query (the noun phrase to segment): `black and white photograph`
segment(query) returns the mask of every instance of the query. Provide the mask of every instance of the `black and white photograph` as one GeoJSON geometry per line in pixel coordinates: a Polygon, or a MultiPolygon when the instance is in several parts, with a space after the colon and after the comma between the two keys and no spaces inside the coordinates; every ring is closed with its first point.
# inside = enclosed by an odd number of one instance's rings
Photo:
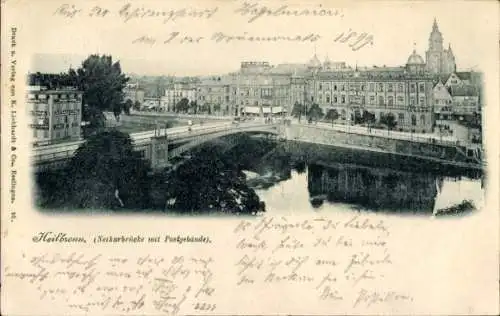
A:
{"type": "MultiPolygon", "coordinates": [[[[118,54],[90,54],[86,57],[42,54],[33,56],[33,70],[28,74],[27,107],[32,116],[34,185],[36,205],[45,211],[154,212],[191,215],[230,214],[268,214],[291,215],[297,212],[333,213],[338,211],[399,213],[429,216],[452,216],[470,213],[482,208],[486,160],[483,143],[484,88],[482,70],[464,60],[439,24],[439,19],[430,15],[423,27],[428,33],[405,37],[406,54],[394,56],[390,65],[380,62],[371,66],[359,59],[353,64],[318,43],[309,44],[310,58],[268,62],[264,54],[251,54],[247,59],[226,64],[227,72],[205,73],[195,76],[177,75],[165,65],[165,71],[136,73],[141,67],[141,60],[128,69],[118,54]]],[[[371,35],[358,36],[354,32],[344,35],[368,44],[371,35]]]]}
{"type": "Polygon", "coordinates": [[[25,316],[90,315],[102,316],[329,315],[499,315],[499,125],[499,3],[491,1],[193,0],[1,0],[2,39],[1,142],[1,314],[25,316]]]}

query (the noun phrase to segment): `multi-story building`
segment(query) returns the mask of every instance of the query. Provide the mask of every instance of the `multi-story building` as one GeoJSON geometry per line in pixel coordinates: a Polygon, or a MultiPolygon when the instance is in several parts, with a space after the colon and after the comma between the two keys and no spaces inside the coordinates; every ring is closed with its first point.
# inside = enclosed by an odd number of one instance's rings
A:
{"type": "Polygon", "coordinates": [[[233,78],[229,75],[216,77],[210,77],[202,79],[198,86],[197,93],[197,104],[199,111],[208,112],[212,114],[233,115],[234,111],[234,102],[231,102],[231,88],[233,85],[233,78]]]}
{"type": "Polygon", "coordinates": [[[452,86],[450,89],[452,100],[453,109],[454,113],[461,115],[473,115],[474,113],[479,114],[481,111],[481,107],[479,103],[479,92],[474,86],[468,85],[461,86],[452,86]]]}
{"type": "Polygon", "coordinates": [[[81,136],[82,95],[82,92],[71,88],[52,90],[47,90],[42,87],[30,87],[27,91],[26,99],[29,113],[31,114],[32,120],[30,126],[33,132],[34,143],[37,145],[43,145],[58,142],[79,140],[81,136]]]}
{"type": "Polygon", "coordinates": [[[393,114],[399,130],[426,132],[432,131],[433,89],[433,77],[425,71],[425,64],[422,58],[414,50],[405,67],[380,67],[357,69],[345,67],[336,71],[331,71],[320,68],[314,58],[310,64],[314,71],[301,75],[293,74],[291,88],[291,102],[305,104],[308,108],[313,104],[317,104],[326,112],[330,110],[335,110],[339,113],[341,121],[353,121],[355,116],[359,116],[366,111],[372,113],[378,121],[384,115],[393,114]]]}
{"type": "Polygon", "coordinates": [[[185,98],[190,102],[197,100],[197,88],[195,83],[191,82],[174,82],[169,84],[165,90],[164,96],[161,97],[161,106],[164,110],[169,111],[174,111],[175,106],[180,100],[185,98]]]}
{"type": "Polygon", "coordinates": [[[433,87],[434,108],[434,112],[439,116],[444,115],[448,115],[452,113],[452,97],[449,91],[447,86],[445,86],[441,80],[433,87]]]}
{"type": "Polygon", "coordinates": [[[145,95],[145,91],[142,89],[140,89],[138,83],[134,83],[136,84],[127,84],[127,86],[123,89],[124,95],[124,101],[129,100],[131,100],[133,103],[138,102],[142,105],[144,102],[145,95]]]}
{"type": "Polygon", "coordinates": [[[451,44],[450,43],[448,49],[443,49],[443,37],[438,27],[436,19],[434,21],[433,26],[429,38],[429,45],[428,49],[426,53],[426,68],[430,73],[437,74],[450,74],[456,71],[456,64],[454,55],[451,48],[451,44]]]}
{"type": "Polygon", "coordinates": [[[236,107],[235,113],[238,114],[266,116],[281,114],[285,112],[290,102],[290,74],[285,69],[272,67],[266,62],[243,62],[239,72],[232,74],[234,84],[232,87],[232,99],[236,107]]]}

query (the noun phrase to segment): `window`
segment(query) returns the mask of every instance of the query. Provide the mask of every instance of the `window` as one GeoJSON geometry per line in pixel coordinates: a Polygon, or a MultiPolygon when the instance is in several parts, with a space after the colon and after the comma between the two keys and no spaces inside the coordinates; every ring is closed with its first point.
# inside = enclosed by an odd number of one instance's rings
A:
{"type": "Polygon", "coordinates": [[[337,91],[337,85],[334,85],[333,87],[334,91],[337,91]]]}
{"type": "Polygon", "coordinates": [[[330,96],[328,95],[326,95],[326,103],[330,103],[330,96]]]}
{"type": "Polygon", "coordinates": [[[311,96],[311,102],[314,102],[314,96],[311,96]]]}
{"type": "Polygon", "coordinates": [[[411,117],[411,122],[413,126],[416,126],[416,116],[413,114],[411,117]]]}
{"type": "Polygon", "coordinates": [[[388,92],[393,92],[393,84],[388,84],[388,92]]]}
{"type": "Polygon", "coordinates": [[[425,101],[424,97],[420,97],[419,101],[419,105],[422,106],[424,106],[425,105],[425,101]]]}
{"type": "Polygon", "coordinates": [[[361,88],[361,91],[364,91],[365,90],[365,86],[363,83],[360,88],[361,88]]]}
{"type": "Polygon", "coordinates": [[[371,95],[369,100],[370,104],[374,104],[375,102],[375,96],[371,95]]]}
{"type": "Polygon", "coordinates": [[[337,96],[334,96],[333,100],[335,104],[336,103],[338,102],[337,96]]]}
{"type": "Polygon", "coordinates": [[[345,96],[342,96],[341,99],[341,103],[345,103],[345,96]]]}
{"type": "Polygon", "coordinates": [[[322,96],[324,95],[320,94],[319,97],[319,102],[322,102],[322,96]]]}
{"type": "Polygon", "coordinates": [[[33,138],[37,138],[37,130],[35,127],[33,130],[33,138]]]}
{"type": "Polygon", "coordinates": [[[383,85],[384,84],[380,83],[378,85],[378,91],[381,92],[383,91],[383,85]]]}
{"type": "Polygon", "coordinates": [[[420,118],[422,126],[423,125],[425,125],[425,115],[422,114],[420,118]]]}
{"type": "Polygon", "coordinates": [[[343,85],[341,85],[341,91],[345,91],[345,86],[343,85]]]}
{"type": "Polygon", "coordinates": [[[393,96],[389,96],[388,99],[388,106],[390,107],[394,105],[394,103],[393,96]]]}
{"type": "Polygon", "coordinates": [[[403,92],[404,91],[404,87],[403,84],[398,84],[398,90],[399,92],[403,92]]]}
{"type": "Polygon", "coordinates": [[[404,122],[404,113],[399,113],[398,117],[398,121],[400,122],[404,122]]]}
{"type": "Polygon", "coordinates": [[[322,84],[319,84],[319,90],[322,90],[322,84]]]}
{"type": "Polygon", "coordinates": [[[370,83],[369,86],[369,91],[374,91],[374,83],[370,83]]]}
{"type": "Polygon", "coordinates": [[[48,138],[48,130],[45,129],[43,132],[43,136],[44,138],[48,138]]]}
{"type": "Polygon", "coordinates": [[[384,103],[384,97],[383,96],[379,96],[379,105],[384,105],[385,101],[384,103]]]}
{"type": "Polygon", "coordinates": [[[414,97],[410,97],[410,105],[413,106],[415,105],[415,98],[414,97]]]}
{"type": "Polygon", "coordinates": [[[415,84],[410,84],[410,93],[412,93],[416,92],[415,89],[416,89],[415,84]]]}
{"type": "Polygon", "coordinates": [[[399,104],[403,104],[404,102],[404,97],[402,96],[397,96],[397,103],[399,104]]]}
{"type": "Polygon", "coordinates": [[[424,93],[425,91],[425,85],[422,83],[420,83],[419,86],[419,91],[420,93],[424,93]]]}

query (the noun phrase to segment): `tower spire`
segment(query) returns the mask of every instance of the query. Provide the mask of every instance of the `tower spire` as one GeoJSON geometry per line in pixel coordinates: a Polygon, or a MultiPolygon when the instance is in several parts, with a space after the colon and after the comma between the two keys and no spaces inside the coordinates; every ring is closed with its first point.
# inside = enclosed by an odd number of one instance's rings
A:
{"type": "Polygon", "coordinates": [[[438,27],[436,18],[434,18],[433,25],[433,30],[438,30],[438,27]]]}

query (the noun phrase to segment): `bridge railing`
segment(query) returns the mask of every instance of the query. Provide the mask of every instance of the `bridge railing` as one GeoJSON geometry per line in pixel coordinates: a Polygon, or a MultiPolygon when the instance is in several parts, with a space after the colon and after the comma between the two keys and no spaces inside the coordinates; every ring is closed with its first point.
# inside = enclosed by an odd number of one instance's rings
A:
{"type": "Polygon", "coordinates": [[[463,145],[461,142],[455,139],[443,139],[443,137],[431,134],[422,135],[422,134],[403,132],[371,128],[362,126],[334,124],[322,123],[313,124],[301,123],[295,123],[293,124],[317,128],[335,130],[348,133],[375,136],[392,139],[405,140],[413,142],[430,143],[449,146],[458,146],[463,145]]]}
{"type": "MultiPolygon", "coordinates": [[[[229,133],[240,130],[247,130],[250,128],[257,129],[268,128],[273,125],[269,124],[255,123],[250,123],[234,124],[230,123],[221,125],[207,126],[193,126],[191,131],[182,130],[166,131],[168,139],[172,141],[177,141],[186,139],[191,140],[196,137],[218,134],[225,132],[229,133]]],[[[40,148],[34,149],[35,153],[31,156],[33,163],[37,164],[40,163],[51,162],[71,158],[79,147],[84,141],[79,141],[68,144],[46,148],[40,148]]],[[[130,134],[134,145],[138,145],[150,142],[151,138],[155,136],[155,131],[150,131],[130,134]]],[[[159,132],[160,135],[165,135],[165,130],[159,132]]]]}

